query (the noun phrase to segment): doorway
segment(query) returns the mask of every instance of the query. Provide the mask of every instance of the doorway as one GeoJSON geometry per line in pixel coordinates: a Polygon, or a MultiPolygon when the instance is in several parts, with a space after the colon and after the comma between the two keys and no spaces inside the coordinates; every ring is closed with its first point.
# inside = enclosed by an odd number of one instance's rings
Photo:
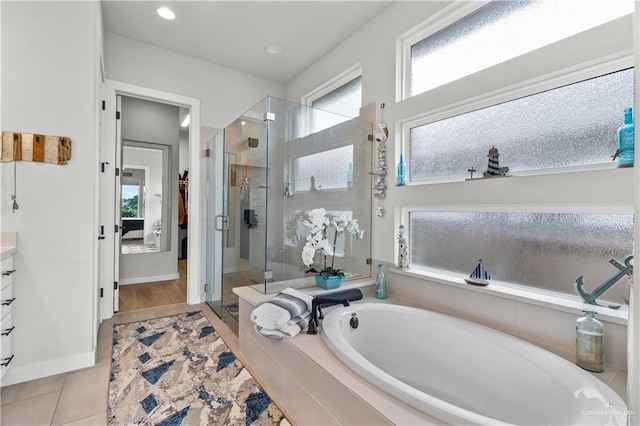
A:
{"type": "MultiPolygon", "coordinates": [[[[110,318],[114,312],[175,303],[200,303],[202,296],[197,282],[201,280],[198,223],[200,205],[197,197],[184,197],[182,208],[186,212],[191,212],[188,223],[180,229],[178,223],[179,206],[177,194],[181,185],[187,193],[198,193],[200,186],[199,179],[181,179],[189,175],[198,177],[200,168],[198,153],[200,129],[199,124],[199,100],[124,83],[107,80],[104,136],[105,148],[101,161],[105,184],[101,196],[103,202],[103,227],[114,226],[115,233],[105,232],[105,247],[111,246],[113,255],[104,257],[100,279],[102,319],[110,318]],[[162,139],[168,132],[157,125],[141,126],[155,132],[155,136],[146,136],[141,132],[123,128],[131,116],[126,107],[127,102],[135,104],[148,103],[174,112],[177,131],[173,137],[175,144],[162,139]],[[140,160],[123,162],[123,146],[145,153],[142,158],[153,157],[152,149],[162,151],[164,186],[168,191],[152,189],[153,167],[140,160]],[[182,128],[178,122],[182,112],[189,113],[191,121],[182,128]],[[130,219],[126,225],[121,217],[125,200],[130,219]],[[127,235],[128,253],[123,254],[122,237],[127,235]],[[154,216],[153,203],[162,213],[161,217],[154,216]],[[134,188],[123,188],[123,182],[134,188]],[[154,256],[165,260],[159,262],[154,256]],[[126,108],[121,108],[124,99],[126,108]],[[123,303],[120,308],[121,292],[123,303]],[[128,292],[135,294],[129,298],[128,292]]],[[[142,119],[149,119],[142,113],[142,119]]]]}
{"type": "MultiPolygon", "coordinates": [[[[181,144],[188,146],[188,135],[181,131],[180,108],[176,105],[128,96],[118,95],[120,117],[116,125],[120,155],[116,160],[120,173],[116,173],[116,188],[120,195],[116,199],[116,220],[120,222],[119,242],[120,248],[117,265],[119,288],[117,311],[137,310],[170,304],[186,302],[186,277],[181,280],[178,270],[179,243],[178,238],[179,222],[186,224],[184,204],[173,200],[182,200],[182,194],[179,189],[182,175],[176,172],[181,164],[180,158],[181,144]]],[[[183,162],[188,168],[188,160],[183,162]]],[[[188,176],[188,169],[183,174],[188,176]]]]}

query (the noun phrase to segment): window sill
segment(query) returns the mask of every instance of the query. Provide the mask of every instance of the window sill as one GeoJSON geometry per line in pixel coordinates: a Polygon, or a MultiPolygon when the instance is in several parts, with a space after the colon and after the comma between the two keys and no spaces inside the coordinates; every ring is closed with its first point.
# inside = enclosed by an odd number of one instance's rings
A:
{"type": "MultiPolygon", "coordinates": [[[[632,176],[633,167],[618,168],[615,162],[583,166],[576,166],[542,169],[515,171],[511,172],[507,177],[511,178],[516,177],[529,177],[581,173],[608,171],[612,173],[627,173],[632,176]],[[620,172],[614,172],[614,170],[620,170],[620,172]]],[[[448,183],[487,181],[498,181],[504,177],[488,178],[484,178],[475,176],[472,180],[467,177],[460,177],[442,178],[413,181],[409,181],[405,186],[411,186],[430,185],[448,183]]],[[[476,173],[482,174],[482,170],[476,173]]]]}
{"type": "Polygon", "coordinates": [[[618,311],[605,307],[590,305],[561,295],[528,290],[520,286],[511,285],[507,283],[493,282],[485,287],[474,286],[466,283],[463,278],[436,272],[412,268],[408,269],[400,269],[389,267],[388,272],[420,279],[427,281],[480,293],[512,300],[519,302],[540,306],[558,311],[581,315],[584,308],[596,311],[600,320],[626,326],[628,321],[628,306],[622,306],[618,311]]]}

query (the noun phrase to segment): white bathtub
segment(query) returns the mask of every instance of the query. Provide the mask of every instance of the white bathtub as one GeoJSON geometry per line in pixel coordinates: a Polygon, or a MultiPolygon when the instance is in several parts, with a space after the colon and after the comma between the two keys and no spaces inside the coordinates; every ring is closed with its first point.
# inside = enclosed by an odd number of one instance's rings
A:
{"type": "Polygon", "coordinates": [[[586,371],[558,356],[520,339],[474,323],[430,311],[383,303],[361,303],[329,312],[321,323],[323,339],[338,358],[366,380],[426,414],[451,424],[586,425],[627,425],[627,407],[621,398],[609,387],[586,371]],[[359,326],[355,330],[349,325],[353,312],[358,316],[359,326]]]}

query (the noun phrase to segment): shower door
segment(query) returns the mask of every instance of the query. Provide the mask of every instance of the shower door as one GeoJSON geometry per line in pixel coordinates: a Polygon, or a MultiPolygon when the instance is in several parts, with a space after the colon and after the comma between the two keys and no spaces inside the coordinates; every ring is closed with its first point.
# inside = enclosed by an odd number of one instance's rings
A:
{"type": "Polygon", "coordinates": [[[263,117],[267,106],[264,100],[228,126],[208,142],[209,155],[207,159],[207,257],[206,268],[207,282],[206,301],[231,329],[237,332],[239,308],[238,296],[232,290],[237,287],[257,285],[264,288],[266,226],[267,214],[266,201],[268,189],[267,148],[267,123],[263,117]]]}
{"type": "Polygon", "coordinates": [[[216,230],[222,226],[222,218],[217,217],[218,212],[223,211],[223,194],[222,190],[223,170],[224,133],[221,132],[207,142],[208,154],[206,158],[207,182],[206,192],[207,196],[206,243],[206,300],[219,317],[223,318],[222,305],[222,279],[221,275],[222,265],[222,233],[216,230]]]}

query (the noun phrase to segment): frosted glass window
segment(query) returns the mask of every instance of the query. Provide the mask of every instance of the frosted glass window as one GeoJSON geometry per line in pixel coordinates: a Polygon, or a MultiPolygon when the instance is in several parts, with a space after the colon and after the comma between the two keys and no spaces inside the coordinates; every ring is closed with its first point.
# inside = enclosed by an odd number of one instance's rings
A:
{"type": "Polygon", "coordinates": [[[317,190],[340,189],[347,189],[349,178],[352,179],[353,161],[353,144],[342,147],[309,155],[296,158],[293,161],[293,178],[294,192],[311,191],[313,186],[317,190]]]}
{"type": "Polygon", "coordinates": [[[340,115],[318,114],[314,114],[312,121],[312,132],[316,132],[333,126],[348,120],[359,116],[362,100],[361,91],[362,93],[361,77],[357,77],[349,82],[320,97],[313,101],[311,105],[313,108],[331,112],[340,115]]]}
{"type": "Polygon", "coordinates": [[[633,12],[633,0],[522,0],[520,1],[494,1],[439,31],[412,45],[410,50],[409,95],[412,96],[442,85],[563,39],[633,12]]]}
{"type": "Polygon", "coordinates": [[[576,83],[410,129],[409,151],[410,181],[470,176],[466,170],[473,166],[479,173],[487,169],[487,152],[494,145],[500,150],[500,166],[508,166],[512,175],[519,171],[610,163],[616,148],[616,133],[622,122],[624,109],[634,105],[634,69],[628,69],[576,83]]]}
{"type": "MultiPolygon", "coordinates": [[[[480,257],[493,280],[502,281],[578,296],[575,289],[575,281],[579,276],[584,275],[585,289],[590,292],[618,271],[607,262],[613,257],[622,263],[632,252],[633,240],[633,214],[599,214],[460,212],[411,212],[410,217],[410,262],[412,266],[422,266],[456,273],[467,277],[475,267],[480,257]]],[[[599,299],[622,304],[628,304],[629,282],[625,277],[599,299]]]]}

